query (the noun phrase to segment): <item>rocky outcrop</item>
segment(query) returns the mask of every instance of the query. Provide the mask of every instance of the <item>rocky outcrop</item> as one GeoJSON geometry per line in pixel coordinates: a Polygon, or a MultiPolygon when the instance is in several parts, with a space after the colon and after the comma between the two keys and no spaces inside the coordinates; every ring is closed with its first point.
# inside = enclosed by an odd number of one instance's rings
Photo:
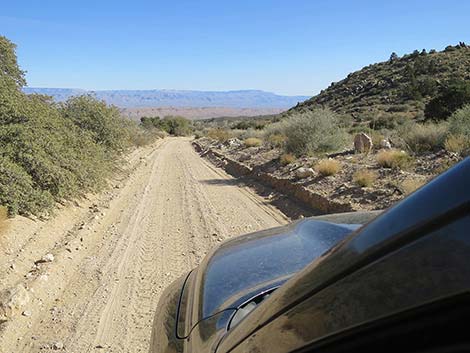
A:
{"type": "Polygon", "coordinates": [[[355,136],[354,141],[354,148],[356,153],[367,153],[371,151],[373,146],[372,139],[367,134],[363,133],[360,133],[355,136]]]}
{"type": "Polygon", "coordinates": [[[391,149],[392,147],[392,146],[389,140],[387,139],[382,139],[380,143],[380,147],[384,149],[391,149]]]}
{"type": "Polygon", "coordinates": [[[311,168],[307,168],[301,167],[296,170],[295,169],[295,173],[296,177],[301,178],[307,178],[315,175],[315,173],[313,169],[311,168]]]}
{"type": "Polygon", "coordinates": [[[280,193],[287,196],[316,211],[323,213],[334,213],[354,211],[352,204],[336,202],[325,197],[308,189],[303,185],[286,178],[281,178],[261,170],[259,167],[252,168],[238,161],[234,160],[215,150],[210,148],[205,148],[194,140],[193,145],[195,150],[208,159],[217,166],[222,168],[230,174],[236,177],[248,177],[260,183],[264,186],[270,187],[280,193]]]}

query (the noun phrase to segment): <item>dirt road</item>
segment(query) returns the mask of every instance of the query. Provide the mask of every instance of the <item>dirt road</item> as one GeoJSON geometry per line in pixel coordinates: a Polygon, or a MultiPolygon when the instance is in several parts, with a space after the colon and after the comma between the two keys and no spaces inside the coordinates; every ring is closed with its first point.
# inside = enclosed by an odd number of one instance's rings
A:
{"type": "Polygon", "coordinates": [[[12,225],[10,232],[17,232],[16,242],[2,244],[6,258],[0,261],[0,266],[9,270],[0,275],[2,287],[13,286],[25,288],[28,298],[22,312],[3,325],[0,335],[0,352],[33,352],[64,351],[73,353],[94,352],[147,352],[151,323],[160,294],[166,285],[197,264],[210,248],[229,237],[285,223],[287,218],[267,202],[248,189],[238,187],[229,176],[202,159],[193,150],[188,139],[164,139],[153,147],[136,151],[130,158],[128,176],[117,183],[114,188],[75,207],[66,207],[52,220],[39,224],[26,220],[12,225]],[[33,264],[48,252],[55,256],[52,262],[33,264]]]}

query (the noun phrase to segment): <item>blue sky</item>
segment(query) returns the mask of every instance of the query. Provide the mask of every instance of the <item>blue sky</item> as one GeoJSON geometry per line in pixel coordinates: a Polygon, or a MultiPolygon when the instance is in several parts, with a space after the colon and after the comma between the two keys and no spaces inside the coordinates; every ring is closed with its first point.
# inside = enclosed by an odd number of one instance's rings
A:
{"type": "Polygon", "coordinates": [[[299,94],[312,95],[353,71],[374,62],[386,60],[392,51],[402,54],[418,49],[442,49],[447,45],[470,39],[470,0],[396,0],[392,1],[378,0],[231,0],[113,1],[105,0],[17,1],[3,2],[0,14],[0,32],[17,44],[20,65],[26,70],[29,86],[42,87],[66,87],[92,89],[147,89],[158,88],[208,90],[260,89],[283,94],[299,94]]]}

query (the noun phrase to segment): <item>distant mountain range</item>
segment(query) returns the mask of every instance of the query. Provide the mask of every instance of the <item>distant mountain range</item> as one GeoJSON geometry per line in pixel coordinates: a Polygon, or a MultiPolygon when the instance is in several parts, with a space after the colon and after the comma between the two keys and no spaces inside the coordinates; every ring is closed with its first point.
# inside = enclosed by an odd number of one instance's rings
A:
{"type": "Polygon", "coordinates": [[[90,91],[78,89],[60,88],[42,88],[28,87],[23,90],[27,93],[38,93],[52,96],[57,101],[63,101],[72,96],[90,93],[95,95],[99,99],[103,100],[110,104],[123,108],[158,107],[216,107],[239,108],[256,108],[285,109],[290,108],[300,102],[304,101],[311,97],[305,96],[285,96],[259,90],[215,91],[171,90],[108,90],[90,91]]]}

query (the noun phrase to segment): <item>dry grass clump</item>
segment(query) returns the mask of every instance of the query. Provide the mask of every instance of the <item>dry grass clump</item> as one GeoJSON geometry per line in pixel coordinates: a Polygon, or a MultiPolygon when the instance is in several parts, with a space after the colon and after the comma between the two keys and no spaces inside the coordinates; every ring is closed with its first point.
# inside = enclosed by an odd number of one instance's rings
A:
{"type": "Polygon", "coordinates": [[[377,174],[375,172],[368,170],[359,170],[354,174],[353,179],[354,183],[361,187],[369,187],[373,185],[377,178],[377,174]]]}
{"type": "Polygon", "coordinates": [[[6,222],[8,217],[8,211],[6,207],[0,206],[0,234],[1,234],[6,230],[7,226],[6,222]]]}
{"type": "Polygon", "coordinates": [[[280,155],[280,161],[281,165],[285,165],[284,166],[292,163],[295,162],[296,158],[293,154],[287,153],[280,155]]]}
{"type": "Polygon", "coordinates": [[[244,143],[246,147],[258,147],[262,145],[262,140],[258,138],[254,137],[251,137],[244,140],[244,143]]]}
{"type": "Polygon", "coordinates": [[[406,169],[412,166],[413,160],[409,154],[404,151],[396,150],[385,150],[379,152],[376,157],[377,162],[381,167],[395,169],[406,169]]]}
{"type": "Polygon", "coordinates": [[[272,134],[274,135],[270,135],[268,139],[269,144],[274,147],[280,148],[284,146],[287,140],[287,138],[285,135],[281,134],[272,134]]]}
{"type": "Polygon", "coordinates": [[[462,154],[462,155],[467,153],[470,149],[470,142],[468,139],[461,135],[450,135],[446,140],[444,146],[447,151],[462,154]]]}
{"type": "Polygon", "coordinates": [[[219,142],[225,142],[232,137],[231,133],[227,130],[219,128],[211,128],[207,133],[207,135],[208,137],[218,141],[219,142]]]}
{"type": "Polygon", "coordinates": [[[315,169],[320,175],[325,176],[329,176],[337,174],[341,169],[341,164],[337,161],[333,159],[326,159],[319,161],[315,167],[315,169]]]}
{"type": "Polygon", "coordinates": [[[410,194],[425,184],[426,183],[422,180],[412,179],[405,179],[401,184],[401,188],[403,192],[407,195],[410,194]]]}
{"type": "Polygon", "coordinates": [[[433,172],[437,175],[444,173],[446,171],[452,167],[457,163],[457,161],[449,159],[447,160],[443,160],[433,172]]]}

